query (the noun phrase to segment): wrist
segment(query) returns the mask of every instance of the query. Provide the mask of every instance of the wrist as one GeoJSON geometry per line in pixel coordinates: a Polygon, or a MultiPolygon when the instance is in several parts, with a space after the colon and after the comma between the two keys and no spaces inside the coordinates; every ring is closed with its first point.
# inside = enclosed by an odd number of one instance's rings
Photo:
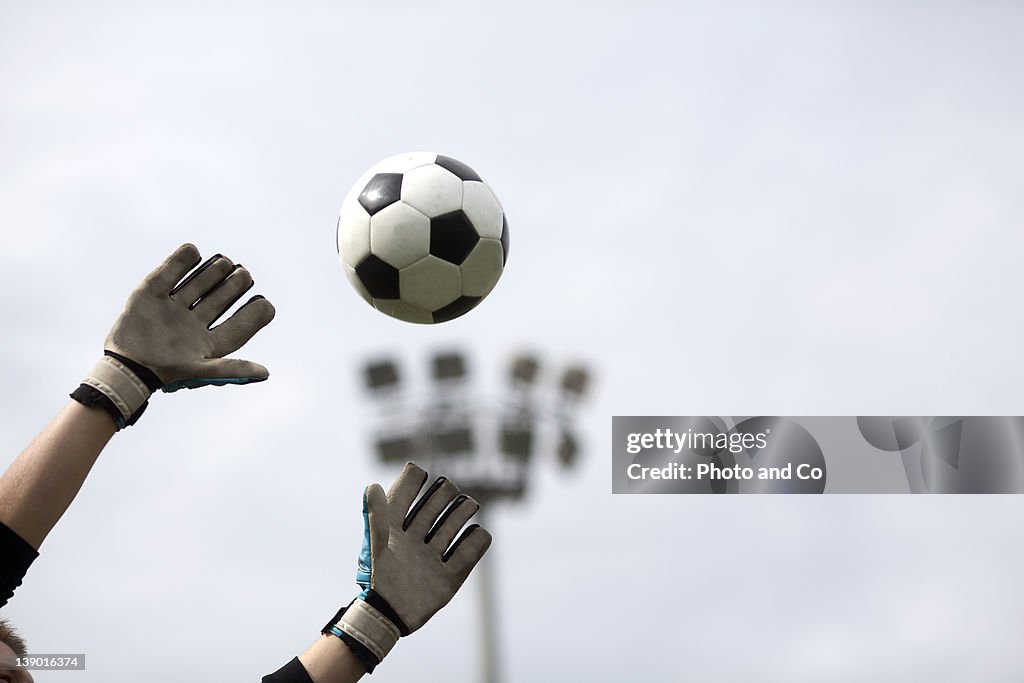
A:
{"type": "Polygon", "coordinates": [[[336,636],[346,644],[356,657],[360,659],[370,673],[392,649],[402,634],[397,626],[387,616],[360,597],[355,599],[346,607],[342,608],[324,628],[322,633],[336,636]]]}
{"type": "Polygon", "coordinates": [[[161,384],[159,378],[154,373],[143,366],[119,354],[107,351],[104,356],[96,363],[71,396],[75,400],[89,407],[101,407],[109,413],[119,429],[132,425],[139,419],[147,406],[149,397],[161,384]]]}

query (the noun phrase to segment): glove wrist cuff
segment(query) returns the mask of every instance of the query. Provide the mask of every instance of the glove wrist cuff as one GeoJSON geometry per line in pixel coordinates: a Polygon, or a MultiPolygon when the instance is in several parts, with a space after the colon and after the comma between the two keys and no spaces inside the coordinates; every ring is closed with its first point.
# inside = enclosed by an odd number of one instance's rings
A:
{"type": "Polygon", "coordinates": [[[82,384],[93,388],[108,398],[120,414],[121,418],[114,417],[120,427],[134,423],[134,419],[144,408],[152,392],[145,382],[122,361],[110,355],[104,355],[83,380],[82,384]]]}
{"type": "Polygon", "coordinates": [[[348,607],[335,625],[339,630],[353,638],[365,647],[380,661],[387,655],[397,642],[401,634],[398,628],[386,617],[379,611],[361,599],[356,599],[348,607]]]}

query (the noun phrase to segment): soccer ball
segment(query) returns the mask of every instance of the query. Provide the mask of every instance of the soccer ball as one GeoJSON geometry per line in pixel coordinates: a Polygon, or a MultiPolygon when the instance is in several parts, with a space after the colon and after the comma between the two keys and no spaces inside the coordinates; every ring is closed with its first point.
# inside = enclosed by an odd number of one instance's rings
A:
{"type": "Polygon", "coordinates": [[[503,209],[492,190],[473,169],[457,160],[439,154],[419,152],[392,156],[371,167],[355,184],[342,205],[337,227],[337,246],[341,262],[351,284],[364,299],[381,312],[408,322],[432,324],[451,320],[471,310],[492,290],[502,273],[508,255],[509,231],[503,209]]]}

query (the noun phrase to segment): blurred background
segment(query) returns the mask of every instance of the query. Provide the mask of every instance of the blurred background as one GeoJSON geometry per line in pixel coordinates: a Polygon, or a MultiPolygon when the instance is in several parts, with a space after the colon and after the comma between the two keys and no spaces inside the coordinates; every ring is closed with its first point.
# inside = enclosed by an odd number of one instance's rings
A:
{"type": "MultiPolygon", "coordinates": [[[[611,415],[1020,415],[1024,210],[1024,8],[1015,3],[574,3],[550,1],[497,6],[486,3],[112,3],[0,2],[0,318],[2,466],[7,464],[59,408],[101,351],[103,338],[136,282],[182,241],[245,264],[279,315],[243,352],[272,370],[267,383],[156,396],[142,422],[114,439],[4,614],[20,627],[34,653],[86,652],[88,671],[40,674],[39,681],[259,680],[308,645],[328,618],[353,596],[362,488],[396,473],[376,460],[360,371],[367,360],[389,354],[422,369],[438,349],[464,349],[481,395],[495,392],[512,353],[531,348],[551,367],[585,361],[596,378],[576,424],[583,454],[572,471],[538,462],[525,502],[489,512],[503,681],[903,681],[1011,681],[1024,673],[1024,603],[1020,497],[948,496],[755,497],[611,496],[611,415]],[[439,151],[469,163],[495,188],[512,228],[509,264],[497,289],[471,314],[441,326],[413,327],[373,311],[351,289],[336,258],[334,228],[341,200],[364,169],[388,155],[415,150],[439,151]]],[[[395,648],[373,680],[479,681],[477,592],[470,583],[427,627],[395,648]]]]}

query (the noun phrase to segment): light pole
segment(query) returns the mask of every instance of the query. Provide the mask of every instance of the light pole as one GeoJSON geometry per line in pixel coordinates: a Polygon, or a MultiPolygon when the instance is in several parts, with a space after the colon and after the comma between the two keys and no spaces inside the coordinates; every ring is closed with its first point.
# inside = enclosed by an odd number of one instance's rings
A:
{"type": "MultiPolygon", "coordinates": [[[[376,457],[386,465],[398,465],[413,459],[434,475],[446,475],[482,505],[476,521],[485,527],[486,513],[498,501],[522,501],[528,488],[532,463],[537,453],[551,452],[560,466],[571,467],[577,460],[580,448],[575,428],[575,409],[589,386],[589,373],[583,365],[573,363],[563,369],[556,382],[543,381],[540,362],[533,354],[516,355],[508,367],[506,389],[500,398],[485,399],[471,393],[467,359],[462,353],[449,351],[435,354],[429,362],[430,380],[427,392],[417,393],[416,387],[404,379],[399,363],[393,359],[381,359],[365,364],[364,385],[378,413],[373,438],[376,457]]],[[[492,553],[475,570],[480,592],[482,682],[499,683],[500,675],[492,553]]]]}

